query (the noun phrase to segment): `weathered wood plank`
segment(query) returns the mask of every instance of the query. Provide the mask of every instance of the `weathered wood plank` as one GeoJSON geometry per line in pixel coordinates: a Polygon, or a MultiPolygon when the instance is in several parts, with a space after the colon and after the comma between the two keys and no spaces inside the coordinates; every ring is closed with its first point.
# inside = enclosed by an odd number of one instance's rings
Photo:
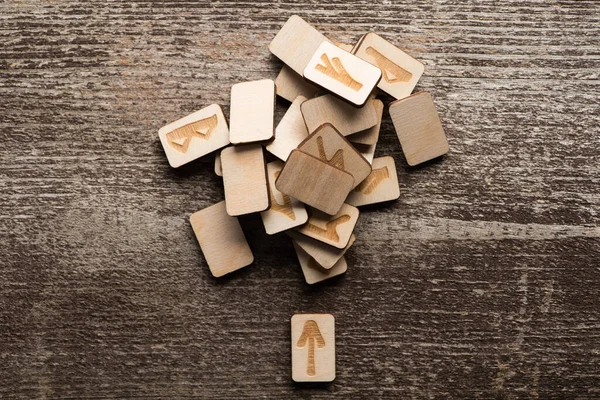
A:
{"type": "MultiPolygon", "coordinates": [[[[0,2],[0,370],[0,398],[325,398],[334,393],[340,398],[599,398],[600,392],[599,352],[600,208],[599,4],[595,1],[386,1],[274,2],[44,1],[0,2]],[[282,65],[266,48],[281,25],[296,12],[335,42],[353,43],[371,29],[425,64],[425,72],[416,89],[431,91],[451,146],[445,159],[417,168],[407,167],[386,109],[375,156],[392,155],[397,166],[402,195],[395,203],[366,207],[357,226],[357,241],[347,254],[348,273],[318,286],[308,288],[286,235],[266,236],[259,216],[240,218],[257,261],[222,281],[212,278],[188,223],[189,214],[223,199],[222,179],[214,175],[211,155],[174,171],[169,167],[156,134],[159,127],[214,102],[222,105],[228,117],[230,88],[234,83],[276,77],[282,65]],[[336,319],[336,382],[323,388],[295,387],[290,379],[289,318],[295,313],[332,313],[336,319]]],[[[289,104],[278,99],[277,122],[289,104]]]]}

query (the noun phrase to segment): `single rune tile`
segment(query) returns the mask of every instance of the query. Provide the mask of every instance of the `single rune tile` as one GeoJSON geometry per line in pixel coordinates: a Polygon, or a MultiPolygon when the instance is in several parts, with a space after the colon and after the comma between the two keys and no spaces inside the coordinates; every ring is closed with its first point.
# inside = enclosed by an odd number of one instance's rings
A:
{"type": "Polygon", "coordinates": [[[159,137],[169,163],[174,169],[183,165],[221,148],[229,144],[229,130],[227,123],[220,106],[216,104],[211,105],[167,125],[163,127],[159,130],[159,137]]]}
{"type": "Polygon", "coordinates": [[[424,71],[424,65],[380,36],[373,32],[370,32],[363,37],[353,52],[356,56],[375,65],[381,69],[382,73],[382,78],[378,84],[379,88],[397,99],[401,99],[410,95],[417,84],[424,71]]]}
{"type": "Polygon", "coordinates": [[[330,382],[334,380],[336,375],[335,360],[335,318],[330,314],[295,314],[291,320],[291,341],[292,363],[292,379],[296,382],[330,382]]]}
{"type": "Polygon", "coordinates": [[[380,69],[345,50],[329,42],[322,42],[304,69],[303,76],[309,81],[332,92],[341,98],[358,107],[363,106],[383,75],[380,69]]]}
{"type": "Polygon", "coordinates": [[[225,148],[221,153],[221,158],[224,189],[227,209],[227,213],[232,216],[236,216],[264,211],[270,207],[270,201],[263,150],[261,144],[257,143],[233,146],[225,148]]]}
{"type": "Polygon", "coordinates": [[[274,81],[267,79],[262,80],[239,83],[232,86],[231,93],[230,126],[230,143],[237,144],[264,141],[272,139],[274,134],[275,87],[274,81]]]}
{"type": "Polygon", "coordinates": [[[254,259],[243,232],[237,218],[227,215],[225,202],[223,201],[199,211],[191,215],[190,222],[210,270],[213,276],[219,277],[244,267],[252,263],[254,259]]]}
{"type": "Polygon", "coordinates": [[[354,179],[354,188],[371,173],[371,165],[350,143],[347,139],[338,132],[333,125],[327,123],[318,128],[301,143],[298,145],[298,150],[314,156],[352,175],[354,179]]]}
{"type": "Polygon", "coordinates": [[[445,154],[449,151],[447,139],[431,95],[427,92],[419,92],[408,97],[391,103],[389,107],[390,115],[407,162],[411,167],[445,154]]]}
{"type": "Polygon", "coordinates": [[[354,186],[354,180],[352,175],[313,156],[298,150],[293,150],[275,184],[276,188],[281,192],[286,194],[325,213],[334,214],[338,212],[349,192],[354,186]]]}

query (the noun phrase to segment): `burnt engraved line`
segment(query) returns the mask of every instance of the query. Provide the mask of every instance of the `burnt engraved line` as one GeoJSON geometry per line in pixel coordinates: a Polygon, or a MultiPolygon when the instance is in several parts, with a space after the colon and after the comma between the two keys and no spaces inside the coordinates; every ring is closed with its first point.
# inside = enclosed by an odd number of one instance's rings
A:
{"type": "Polygon", "coordinates": [[[320,159],[340,169],[345,170],[344,163],[343,149],[338,149],[332,158],[328,159],[324,148],[324,144],[322,136],[317,136],[317,145],[320,159]]]}
{"type": "Polygon", "coordinates": [[[360,184],[355,188],[355,192],[361,192],[367,195],[372,193],[385,179],[389,178],[389,171],[387,166],[377,169],[373,170],[371,174],[360,184]]]}
{"type": "Polygon", "coordinates": [[[330,62],[329,58],[326,53],[323,53],[320,58],[324,65],[320,64],[316,65],[315,69],[334,79],[355,91],[359,91],[363,85],[359,82],[352,78],[342,65],[341,60],[337,57],[333,57],[330,62]]]}
{"type": "Polygon", "coordinates": [[[306,372],[308,376],[316,376],[315,353],[315,342],[318,348],[322,348],[326,346],[325,341],[315,320],[307,320],[304,324],[301,335],[296,345],[297,347],[302,348],[308,344],[307,361],[307,370],[306,372]]]}
{"type": "Polygon", "coordinates": [[[365,53],[375,59],[377,65],[382,71],[384,80],[389,83],[392,84],[400,82],[408,82],[412,77],[412,73],[406,70],[395,63],[389,59],[372,47],[368,47],[365,53]]]}
{"type": "Polygon", "coordinates": [[[192,138],[197,137],[203,139],[208,140],[219,122],[216,114],[213,116],[199,120],[183,126],[167,133],[166,137],[170,146],[182,153],[186,153],[189,147],[192,138]]]}
{"type": "Polygon", "coordinates": [[[309,221],[304,228],[308,232],[325,238],[332,241],[338,242],[340,238],[337,232],[337,226],[347,222],[352,218],[348,215],[343,215],[335,219],[326,223],[326,228],[324,229],[317,226],[313,224],[309,221]]]}
{"type": "MultiPolygon", "coordinates": [[[[271,205],[270,210],[278,212],[283,214],[289,218],[293,221],[297,220],[296,219],[295,213],[293,210],[290,198],[287,194],[281,193],[283,200],[283,204],[280,204],[276,199],[273,192],[275,190],[273,185],[269,191],[271,201],[271,205]]],[[[276,171],[274,174],[274,179],[277,179],[281,171],[276,171]]]]}

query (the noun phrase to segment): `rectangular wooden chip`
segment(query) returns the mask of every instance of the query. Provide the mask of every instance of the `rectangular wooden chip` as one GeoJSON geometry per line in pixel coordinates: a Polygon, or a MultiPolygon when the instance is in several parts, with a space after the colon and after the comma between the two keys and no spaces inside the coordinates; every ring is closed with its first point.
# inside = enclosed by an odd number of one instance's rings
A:
{"type": "Polygon", "coordinates": [[[253,256],[237,218],[229,216],[226,211],[226,206],[224,200],[214,205],[199,211],[191,215],[190,222],[210,270],[213,276],[219,277],[239,269],[253,263],[253,256]]]}
{"type": "Polygon", "coordinates": [[[335,366],[335,320],[332,314],[295,314],[291,320],[292,379],[296,382],[330,382],[334,380],[336,375],[335,366]]]}
{"type": "Polygon", "coordinates": [[[239,83],[232,86],[231,93],[230,126],[230,137],[231,143],[236,144],[270,140],[274,134],[275,87],[274,81],[267,79],[262,80],[239,83]]]}
{"type": "Polygon", "coordinates": [[[275,185],[278,190],[328,214],[334,214],[338,212],[349,192],[354,186],[354,180],[350,174],[299,150],[293,150],[275,185]]]}
{"type": "Polygon", "coordinates": [[[221,148],[229,144],[229,131],[226,120],[220,106],[215,103],[183,118],[169,124],[163,127],[159,130],[159,137],[169,163],[174,169],[221,148]]]}
{"type": "Polygon", "coordinates": [[[406,98],[392,102],[389,107],[390,115],[408,165],[414,166],[447,153],[449,148],[445,133],[431,95],[427,92],[420,92],[406,98]]]}
{"type": "Polygon", "coordinates": [[[382,74],[381,70],[373,65],[329,42],[322,42],[304,69],[303,76],[309,81],[334,93],[338,96],[358,107],[363,106],[381,78],[382,74]]]}
{"type": "Polygon", "coordinates": [[[221,158],[224,188],[227,209],[227,213],[232,216],[237,216],[257,212],[264,211],[269,208],[269,195],[265,164],[262,146],[257,143],[226,147],[221,153],[221,158]]]}
{"type": "Polygon", "coordinates": [[[380,36],[373,32],[371,32],[364,36],[356,48],[354,52],[356,56],[380,68],[383,74],[382,78],[378,85],[379,88],[397,99],[401,99],[410,95],[424,71],[424,65],[380,36]]]}

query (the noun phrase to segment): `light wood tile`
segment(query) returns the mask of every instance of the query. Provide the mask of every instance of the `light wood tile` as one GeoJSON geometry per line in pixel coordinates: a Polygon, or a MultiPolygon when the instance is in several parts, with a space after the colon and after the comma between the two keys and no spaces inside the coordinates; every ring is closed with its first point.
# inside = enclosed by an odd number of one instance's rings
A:
{"type": "Polygon", "coordinates": [[[292,379],[296,382],[330,382],[334,380],[336,375],[335,360],[335,320],[332,314],[295,314],[291,320],[292,379]]]}
{"type": "Polygon", "coordinates": [[[231,90],[230,129],[230,137],[231,143],[235,144],[256,142],[269,140],[273,137],[274,131],[275,85],[273,81],[268,79],[234,84],[231,90]]]}
{"type": "Polygon", "coordinates": [[[306,224],[296,229],[300,233],[335,247],[342,249],[347,246],[359,216],[359,210],[355,207],[345,203],[341,208],[338,213],[332,216],[324,213],[318,210],[309,210],[309,219],[306,224]]]}
{"type": "Polygon", "coordinates": [[[229,131],[226,120],[220,106],[216,104],[212,104],[183,118],[169,124],[163,127],[159,130],[159,138],[171,167],[176,168],[221,148],[229,144],[229,131]]]}
{"type": "Polygon", "coordinates": [[[291,102],[300,95],[306,98],[312,98],[320,89],[305,80],[303,76],[297,73],[285,64],[282,68],[275,81],[276,91],[277,95],[291,102]]]}
{"type": "Polygon", "coordinates": [[[341,98],[358,107],[363,106],[381,78],[382,74],[381,70],[373,65],[329,42],[322,42],[306,66],[303,75],[307,80],[334,93],[341,98]]]}
{"type": "Polygon", "coordinates": [[[294,230],[290,230],[285,233],[291,238],[295,245],[297,245],[314,259],[319,265],[325,269],[329,269],[333,267],[352,245],[355,241],[355,235],[352,234],[346,247],[342,249],[337,248],[314,239],[300,233],[294,230]]]}
{"type": "Polygon", "coordinates": [[[299,150],[317,157],[323,161],[347,172],[354,177],[354,188],[371,173],[371,167],[369,163],[331,124],[324,124],[307,137],[298,147],[299,150]]]}
{"type": "Polygon", "coordinates": [[[275,139],[266,145],[266,150],[280,159],[286,161],[291,151],[295,149],[309,135],[303,118],[301,112],[300,107],[303,102],[307,100],[304,96],[298,96],[292,103],[278,125],[275,132],[275,139]]]}
{"type": "Polygon", "coordinates": [[[391,118],[397,134],[404,154],[408,164],[414,166],[445,154],[449,151],[447,139],[431,95],[427,92],[420,92],[405,98],[391,103],[389,109],[391,118]]]}
{"type": "Polygon", "coordinates": [[[373,32],[369,32],[361,41],[355,51],[356,56],[373,64],[380,68],[383,74],[382,78],[378,85],[379,88],[397,99],[401,99],[410,95],[424,71],[424,65],[380,36],[373,32]]]}
{"type": "Polygon", "coordinates": [[[377,113],[374,105],[370,102],[361,108],[357,108],[331,95],[325,95],[310,99],[301,104],[301,111],[309,133],[313,132],[320,126],[326,123],[331,123],[342,135],[347,136],[375,126],[378,122],[377,113]]]}
{"type": "Polygon", "coordinates": [[[326,37],[297,15],[292,15],[270,43],[269,50],[297,73],[301,76],[306,66],[315,52],[324,41],[328,41],[326,37]]]}
{"type": "Polygon", "coordinates": [[[261,213],[262,220],[265,227],[266,233],[272,235],[304,224],[308,219],[308,215],[304,205],[299,201],[287,195],[280,192],[275,186],[275,181],[283,168],[284,163],[280,161],[275,161],[267,164],[267,171],[269,187],[270,200],[271,204],[269,209],[261,213]]]}
{"type": "Polygon", "coordinates": [[[297,256],[299,262],[305,278],[305,281],[309,284],[314,284],[345,273],[347,269],[347,264],[346,259],[342,256],[332,268],[326,269],[319,265],[314,258],[304,251],[301,247],[294,243],[294,246],[297,256]]]}
{"type": "Polygon", "coordinates": [[[259,143],[253,143],[225,148],[221,153],[224,189],[227,209],[227,213],[232,216],[237,216],[257,212],[264,211],[269,208],[270,204],[265,162],[262,147],[259,143]]]}
{"type": "Polygon", "coordinates": [[[376,125],[372,127],[357,133],[348,136],[347,138],[350,142],[355,143],[369,145],[373,145],[377,143],[379,136],[382,119],[383,114],[384,106],[382,101],[377,99],[373,99],[369,101],[371,101],[376,111],[378,121],[376,125]]]}
{"type": "Polygon", "coordinates": [[[346,202],[354,206],[359,206],[394,200],[400,197],[399,185],[395,163],[393,158],[389,156],[377,158],[373,160],[373,172],[363,182],[350,192],[346,202]]]}
{"type": "Polygon", "coordinates": [[[222,201],[214,205],[199,211],[191,215],[190,222],[210,270],[213,276],[219,277],[244,267],[252,263],[254,259],[238,220],[236,217],[232,217],[227,214],[225,202],[222,201]]]}
{"type": "Polygon", "coordinates": [[[340,210],[347,195],[354,186],[354,180],[352,175],[313,156],[297,150],[293,150],[275,184],[278,190],[300,201],[326,213],[335,214],[340,210]]]}

